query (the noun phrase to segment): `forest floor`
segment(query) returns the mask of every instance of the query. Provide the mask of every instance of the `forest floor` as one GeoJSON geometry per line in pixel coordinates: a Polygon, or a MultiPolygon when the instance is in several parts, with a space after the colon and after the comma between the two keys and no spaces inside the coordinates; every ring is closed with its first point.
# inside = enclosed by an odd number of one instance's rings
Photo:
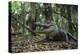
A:
{"type": "MultiPolygon", "coordinates": [[[[63,41],[44,41],[46,40],[35,42],[31,41],[31,39],[23,36],[11,36],[11,46],[12,44],[11,49],[13,53],[26,52],[31,52],[42,51],[46,51],[59,50],[64,50],[73,49],[77,49],[77,47],[78,47],[76,43],[74,42],[67,43],[63,41]]],[[[32,39],[33,39],[33,38],[32,37],[32,39]]]]}

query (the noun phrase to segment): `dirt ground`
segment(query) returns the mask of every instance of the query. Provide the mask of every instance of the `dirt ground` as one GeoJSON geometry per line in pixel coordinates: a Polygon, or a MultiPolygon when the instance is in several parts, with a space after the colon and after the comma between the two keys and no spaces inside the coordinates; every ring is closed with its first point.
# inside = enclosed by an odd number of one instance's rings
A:
{"type": "Polygon", "coordinates": [[[27,37],[29,38],[22,36],[12,36],[11,39],[11,51],[14,53],[26,52],[30,52],[41,51],[50,51],[54,50],[52,51],[57,50],[64,50],[73,49],[77,49],[78,46],[77,45],[75,42],[71,42],[67,43],[63,41],[48,41],[44,40],[36,42],[34,40],[38,38],[37,36],[37,38],[33,37],[35,38],[31,37],[33,38],[27,37]]]}

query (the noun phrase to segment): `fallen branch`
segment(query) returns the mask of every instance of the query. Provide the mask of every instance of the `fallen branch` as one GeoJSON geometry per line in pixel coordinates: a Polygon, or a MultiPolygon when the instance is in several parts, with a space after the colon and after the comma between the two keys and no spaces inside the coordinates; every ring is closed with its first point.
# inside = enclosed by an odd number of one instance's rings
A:
{"type": "Polygon", "coordinates": [[[40,35],[35,33],[32,29],[25,25],[24,25],[19,21],[15,18],[13,19],[16,20],[20,25],[24,27],[28,30],[35,35],[41,36],[40,35]]]}

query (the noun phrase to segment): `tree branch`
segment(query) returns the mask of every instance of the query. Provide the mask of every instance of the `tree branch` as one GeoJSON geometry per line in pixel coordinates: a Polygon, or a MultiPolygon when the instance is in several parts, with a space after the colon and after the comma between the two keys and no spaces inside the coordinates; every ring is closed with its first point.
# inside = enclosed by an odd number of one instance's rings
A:
{"type": "Polygon", "coordinates": [[[41,36],[38,34],[37,34],[31,29],[27,26],[22,24],[21,22],[17,20],[16,19],[15,17],[14,20],[15,20],[22,26],[26,28],[28,30],[35,35],[41,36]]]}

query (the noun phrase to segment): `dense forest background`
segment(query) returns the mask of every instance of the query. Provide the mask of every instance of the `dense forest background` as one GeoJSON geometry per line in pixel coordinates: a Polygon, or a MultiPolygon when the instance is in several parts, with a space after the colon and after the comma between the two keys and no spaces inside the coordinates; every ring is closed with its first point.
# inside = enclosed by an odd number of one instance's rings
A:
{"type": "MultiPolygon", "coordinates": [[[[17,42],[20,36],[21,37],[27,37],[25,38],[37,36],[39,37],[39,35],[44,35],[42,34],[37,35],[39,34],[35,31],[42,31],[43,27],[37,26],[33,23],[37,23],[35,22],[46,23],[44,22],[49,23],[53,25],[54,25],[55,28],[62,28],[64,31],[69,32],[73,35],[73,37],[77,39],[78,37],[78,7],[77,5],[73,5],[59,4],[45,3],[37,3],[33,2],[35,3],[31,2],[19,2],[15,1],[13,2],[9,2],[9,18],[10,16],[9,20],[12,20],[8,23],[11,23],[11,28],[10,26],[11,30],[10,28],[11,38],[12,36],[11,41],[14,42],[13,40],[17,39],[15,38],[13,39],[14,36],[18,37],[17,42]]],[[[25,39],[23,38],[19,40],[25,39]]],[[[24,42],[20,42],[23,43],[24,45],[24,42]]],[[[13,46],[12,50],[14,48],[13,46]]],[[[13,42],[12,44],[14,45],[13,42]]],[[[34,39],[33,37],[32,39],[34,39]]],[[[38,39],[37,37],[36,39],[38,39]]]]}

